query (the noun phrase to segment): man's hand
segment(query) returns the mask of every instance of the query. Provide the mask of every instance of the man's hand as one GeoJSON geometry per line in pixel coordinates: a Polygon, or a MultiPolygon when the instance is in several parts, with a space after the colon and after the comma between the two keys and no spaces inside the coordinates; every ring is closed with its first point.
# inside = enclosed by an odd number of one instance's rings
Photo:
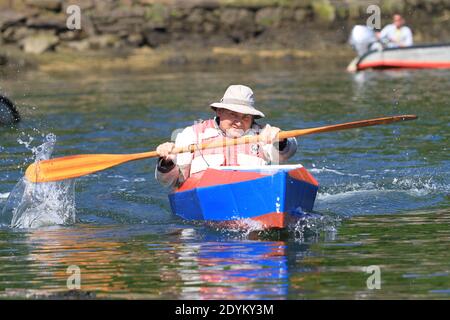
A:
{"type": "Polygon", "coordinates": [[[164,159],[164,161],[174,161],[176,156],[175,154],[171,154],[172,150],[175,148],[175,144],[171,142],[167,142],[158,146],[156,150],[160,157],[164,159]]]}
{"type": "Polygon", "coordinates": [[[277,141],[278,141],[277,136],[281,129],[277,127],[272,127],[268,123],[260,133],[259,135],[261,139],[261,141],[267,143],[267,144],[271,144],[277,141]]]}

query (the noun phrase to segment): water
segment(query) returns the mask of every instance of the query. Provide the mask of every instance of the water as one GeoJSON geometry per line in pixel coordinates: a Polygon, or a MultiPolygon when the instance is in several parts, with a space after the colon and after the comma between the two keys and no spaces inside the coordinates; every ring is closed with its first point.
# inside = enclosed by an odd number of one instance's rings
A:
{"type": "Polygon", "coordinates": [[[52,156],[86,153],[131,153],[151,150],[170,137],[173,130],[192,124],[195,119],[210,117],[209,103],[219,99],[230,83],[247,84],[254,89],[258,104],[272,124],[288,130],[398,114],[418,114],[418,121],[309,136],[299,139],[300,149],[290,163],[303,163],[322,185],[314,209],[322,218],[309,221],[283,235],[271,234],[255,239],[250,234],[186,223],[170,213],[167,193],[154,180],[154,159],[133,162],[78,179],[75,184],[49,186],[42,193],[41,202],[31,199],[31,214],[77,222],[65,226],[33,225],[28,219],[12,225],[31,228],[10,228],[10,216],[0,229],[0,297],[38,297],[71,295],[67,288],[68,267],[79,266],[81,273],[81,297],[173,299],[265,299],[348,298],[352,299],[411,298],[448,299],[450,290],[448,247],[450,243],[449,180],[449,129],[450,71],[433,70],[365,73],[352,76],[338,68],[287,66],[216,68],[111,73],[49,74],[31,72],[3,78],[0,84],[2,92],[14,98],[22,113],[23,122],[16,127],[0,127],[0,210],[4,209],[8,197],[36,155],[35,148],[45,142],[49,133],[57,137],[52,156]],[[365,267],[376,265],[381,269],[381,290],[368,290],[365,267]],[[49,201],[44,195],[60,196],[49,201]]]}

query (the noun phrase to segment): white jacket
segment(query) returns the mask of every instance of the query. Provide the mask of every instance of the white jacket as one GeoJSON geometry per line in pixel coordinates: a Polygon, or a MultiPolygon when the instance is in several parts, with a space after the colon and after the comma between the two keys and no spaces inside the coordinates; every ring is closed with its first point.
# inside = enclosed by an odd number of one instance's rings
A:
{"type": "Polygon", "coordinates": [[[407,26],[403,26],[399,29],[393,24],[389,24],[381,30],[380,37],[382,39],[389,39],[388,47],[409,46],[413,46],[413,37],[411,29],[407,26]]]}

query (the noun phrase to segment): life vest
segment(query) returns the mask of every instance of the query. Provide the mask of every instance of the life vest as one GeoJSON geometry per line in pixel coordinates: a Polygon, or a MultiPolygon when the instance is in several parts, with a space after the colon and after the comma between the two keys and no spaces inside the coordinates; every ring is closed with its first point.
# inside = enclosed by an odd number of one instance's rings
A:
{"type": "MultiPolygon", "coordinates": [[[[216,148],[200,150],[195,150],[192,155],[192,159],[190,173],[191,175],[201,171],[205,170],[209,167],[226,166],[238,166],[251,165],[255,166],[262,165],[266,165],[269,161],[261,145],[257,143],[252,144],[246,144],[226,146],[216,148]]],[[[210,119],[194,125],[193,130],[195,134],[198,145],[205,143],[209,143],[217,141],[225,141],[232,138],[225,137],[217,126],[214,119],[210,119]]],[[[252,135],[257,135],[256,131],[258,128],[253,127],[249,134],[252,135]]]]}

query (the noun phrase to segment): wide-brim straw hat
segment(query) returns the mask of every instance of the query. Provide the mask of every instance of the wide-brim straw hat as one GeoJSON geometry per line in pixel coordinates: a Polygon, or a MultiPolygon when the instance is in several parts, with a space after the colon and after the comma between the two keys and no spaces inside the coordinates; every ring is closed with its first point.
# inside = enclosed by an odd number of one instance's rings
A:
{"type": "Polygon", "coordinates": [[[222,99],[218,102],[213,103],[210,105],[215,111],[217,108],[221,108],[233,111],[239,113],[252,115],[256,118],[262,118],[266,116],[254,107],[255,103],[254,96],[252,89],[246,86],[242,85],[230,85],[227,89],[222,99]]]}

